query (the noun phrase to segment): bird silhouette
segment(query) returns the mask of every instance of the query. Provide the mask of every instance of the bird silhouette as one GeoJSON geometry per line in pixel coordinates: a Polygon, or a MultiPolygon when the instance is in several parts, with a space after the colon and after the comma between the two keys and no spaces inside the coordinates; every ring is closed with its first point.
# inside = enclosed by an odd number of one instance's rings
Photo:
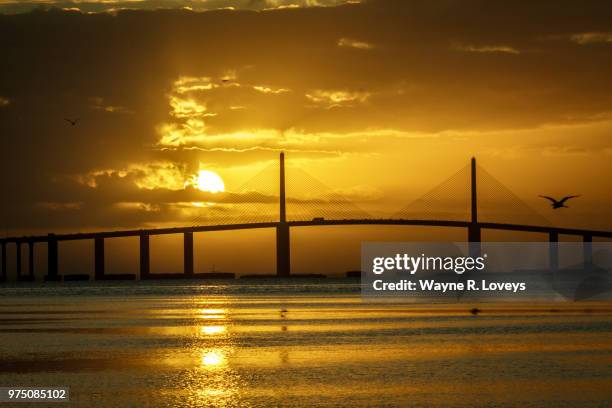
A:
{"type": "Polygon", "coordinates": [[[72,120],[68,118],[64,118],[64,120],[68,122],[71,126],[75,126],[78,122],[80,119],[81,118],[77,118],[73,120],[72,120]]]}
{"type": "Polygon", "coordinates": [[[570,208],[564,204],[566,201],[572,198],[579,197],[579,195],[574,195],[566,196],[563,198],[559,200],[557,200],[554,198],[547,196],[540,195],[539,197],[544,198],[550,201],[551,201],[551,205],[553,209],[566,208],[570,208]]]}

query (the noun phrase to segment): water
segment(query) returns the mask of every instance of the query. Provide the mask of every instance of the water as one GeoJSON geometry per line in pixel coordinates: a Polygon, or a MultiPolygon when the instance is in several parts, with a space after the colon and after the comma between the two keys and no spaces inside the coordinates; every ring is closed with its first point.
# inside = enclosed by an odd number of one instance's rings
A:
{"type": "Polygon", "coordinates": [[[280,283],[275,281],[231,282],[151,282],[6,285],[0,288],[0,386],[70,386],[72,407],[161,407],[165,406],[206,407],[405,407],[409,406],[438,407],[543,407],[608,406],[612,400],[612,303],[500,304],[382,304],[361,302],[358,283],[347,280],[296,280],[280,283]],[[483,311],[475,317],[468,312],[475,305],[483,311]]]}

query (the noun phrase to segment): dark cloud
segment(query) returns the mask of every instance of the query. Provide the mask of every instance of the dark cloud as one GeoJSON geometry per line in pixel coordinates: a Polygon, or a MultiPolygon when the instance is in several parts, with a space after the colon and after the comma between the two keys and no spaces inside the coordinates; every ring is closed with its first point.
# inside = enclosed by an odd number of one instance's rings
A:
{"type": "Polygon", "coordinates": [[[203,0],[143,0],[138,2],[122,0],[92,0],[78,1],[50,0],[43,2],[25,0],[21,1],[9,0],[0,0],[0,13],[14,14],[28,12],[34,10],[45,10],[51,8],[56,8],[87,13],[94,13],[115,12],[119,10],[150,10],[183,8],[195,11],[206,11],[220,9],[253,10],[257,11],[296,7],[325,7],[341,5],[350,1],[344,0],[203,0]]]}
{"type": "MultiPolygon", "coordinates": [[[[169,209],[172,203],[208,200],[192,190],[147,189],[137,184],[146,174],[101,178],[93,189],[78,179],[99,172],[140,168],[149,173],[148,163],[166,162],[185,178],[203,162],[221,168],[274,159],[277,150],[288,149],[299,158],[318,159],[379,150],[387,143],[393,147],[402,137],[450,132],[494,132],[594,122],[612,112],[612,81],[608,72],[612,62],[612,5],[605,2],[542,1],[526,5],[515,1],[373,1],[355,4],[340,1],[296,2],[303,5],[338,6],[252,11],[295,3],[278,1],[206,1],[207,8],[233,6],[239,9],[196,13],[184,10],[144,10],[91,14],[55,9],[0,16],[0,132],[2,139],[3,192],[8,193],[0,205],[0,211],[10,215],[10,229],[41,227],[54,223],[59,212],[74,216],[85,225],[96,226],[115,218],[118,226],[181,218],[169,209]],[[179,93],[176,83],[182,78],[200,78],[200,88],[179,93]],[[173,130],[175,144],[163,142],[164,131],[173,130]],[[143,207],[122,207],[116,203],[146,203],[143,207]],[[172,106],[172,95],[183,110],[183,117],[172,106]],[[65,118],[81,118],[76,126],[69,126],[65,118]]],[[[161,0],[141,3],[55,2],[56,6],[93,12],[136,6],[143,9],[195,7],[202,2],[161,0]]],[[[35,2],[0,2],[0,13],[28,12],[35,2]]],[[[595,147],[570,144],[545,147],[550,152],[589,152],[595,147]]]]}

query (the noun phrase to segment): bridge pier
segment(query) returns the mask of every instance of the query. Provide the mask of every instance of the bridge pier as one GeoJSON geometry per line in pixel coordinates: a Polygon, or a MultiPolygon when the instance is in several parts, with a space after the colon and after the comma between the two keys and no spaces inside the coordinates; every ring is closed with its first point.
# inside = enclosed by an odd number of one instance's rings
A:
{"type": "Polygon", "coordinates": [[[551,272],[557,272],[559,268],[559,243],[558,245],[559,238],[559,234],[554,231],[549,233],[549,268],[551,272]]]}
{"type": "Polygon", "coordinates": [[[184,275],[191,277],[194,275],[194,262],[193,239],[193,232],[186,232],[183,234],[184,244],[184,275]]]}
{"type": "Polygon", "coordinates": [[[58,273],[58,241],[54,234],[49,234],[47,240],[48,249],[47,264],[48,262],[47,274],[44,280],[51,281],[59,281],[61,278],[58,273]]]}
{"type": "Polygon", "coordinates": [[[1,263],[0,278],[0,282],[3,282],[7,280],[7,272],[6,251],[6,242],[3,241],[1,244],[1,258],[2,256],[1,263]]]}
{"type": "Polygon", "coordinates": [[[28,241],[29,255],[28,261],[29,277],[30,280],[35,280],[35,276],[34,273],[35,269],[34,260],[34,245],[35,245],[34,241],[28,241]]]}
{"type": "Polygon", "coordinates": [[[593,256],[592,239],[592,235],[586,233],[583,237],[583,257],[584,267],[586,271],[592,269],[593,263],[593,256]]]}
{"type": "Polygon", "coordinates": [[[94,280],[100,280],[104,279],[105,271],[105,253],[104,238],[100,237],[96,237],[94,240],[94,280]]]}
{"type": "Polygon", "coordinates": [[[476,258],[481,256],[481,230],[480,226],[476,223],[471,223],[468,227],[468,237],[469,253],[470,257],[476,258]]]}
{"type": "Polygon", "coordinates": [[[145,233],[141,233],[140,236],[140,279],[142,280],[151,278],[150,273],[150,263],[149,240],[149,235],[145,233]]]}
{"type": "Polygon", "coordinates": [[[287,277],[291,275],[290,264],[290,232],[288,224],[284,223],[280,223],[276,228],[276,255],[277,263],[276,268],[277,276],[282,277],[287,277]]]}
{"type": "Polygon", "coordinates": [[[21,275],[22,269],[21,248],[21,242],[17,240],[16,245],[16,267],[17,281],[22,280],[22,273],[21,275]]]}

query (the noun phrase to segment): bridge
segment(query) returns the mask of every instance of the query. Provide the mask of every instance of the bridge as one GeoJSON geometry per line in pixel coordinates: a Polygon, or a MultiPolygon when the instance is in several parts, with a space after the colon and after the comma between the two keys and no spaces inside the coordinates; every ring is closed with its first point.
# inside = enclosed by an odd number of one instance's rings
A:
{"type": "MultiPolygon", "coordinates": [[[[235,223],[224,223],[165,228],[58,234],[53,234],[34,236],[8,237],[0,239],[1,254],[0,281],[7,281],[7,248],[14,245],[15,255],[15,267],[18,281],[31,281],[35,280],[34,269],[34,253],[36,244],[47,245],[47,275],[43,278],[47,281],[58,281],[62,280],[58,265],[58,243],[63,241],[92,240],[94,247],[94,280],[136,279],[136,274],[107,274],[105,270],[105,241],[113,238],[132,237],[139,237],[139,279],[183,278],[226,278],[230,274],[214,273],[194,273],[194,245],[193,234],[201,232],[274,228],[276,232],[276,277],[294,277],[291,272],[290,233],[292,228],[317,226],[376,225],[391,226],[422,226],[460,228],[465,230],[470,252],[473,256],[480,253],[481,234],[483,230],[497,230],[529,232],[547,234],[550,245],[550,266],[555,269],[558,264],[558,249],[559,235],[580,236],[584,244],[584,264],[592,263],[592,250],[591,243],[594,237],[612,238],[612,231],[591,230],[555,227],[548,225],[533,225],[483,221],[479,220],[479,212],[476,159],[472,158],[469,167],[469,220],[450,219],[444,220],[397,217],[381,219],[373,218],[353,218],[329,219],[322,217],[315,217],[309,220],[290,220],[287,216],[287,206],[284,153],[280,153],[280,161],[278,206],[278,221],[235,223]],[[149,239],[152,235],[183,234],[183,273],[153,274],[150,271],[150,250],[149,239]],[[22,245],[28,246],[28,270],[27,274],[22,271],[22,245]]],[[[88,279],[89,275],[65,275],[64,280],[88,279]]]]}

